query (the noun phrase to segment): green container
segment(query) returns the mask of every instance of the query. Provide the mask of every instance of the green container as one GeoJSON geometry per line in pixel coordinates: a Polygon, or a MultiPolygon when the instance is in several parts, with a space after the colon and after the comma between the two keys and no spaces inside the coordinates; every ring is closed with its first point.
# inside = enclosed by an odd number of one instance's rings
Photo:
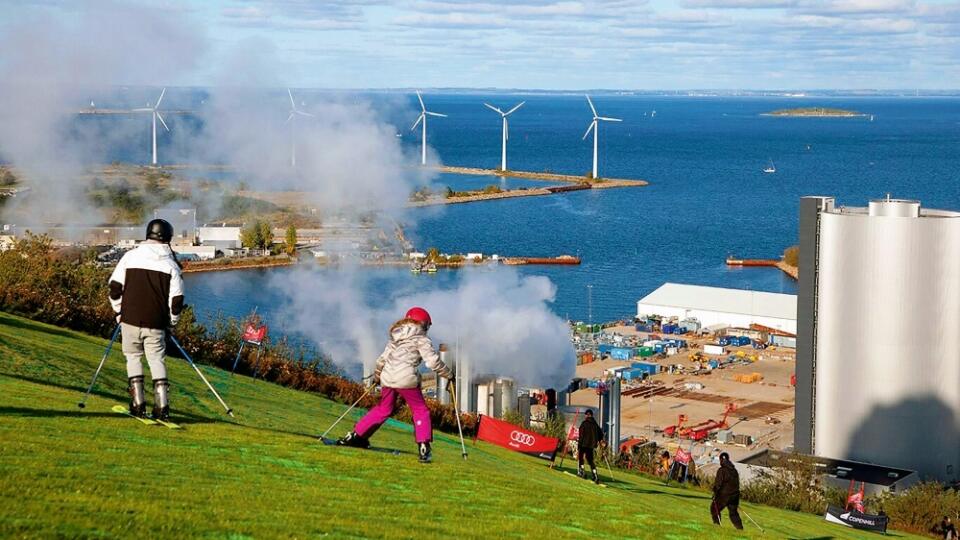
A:
{"type": "Polygon", "coordinates": [[[650,357],[654,355],[654,348],[648,346],[638,347],[638,352],[639,356],[644,357],[650,357]]]}

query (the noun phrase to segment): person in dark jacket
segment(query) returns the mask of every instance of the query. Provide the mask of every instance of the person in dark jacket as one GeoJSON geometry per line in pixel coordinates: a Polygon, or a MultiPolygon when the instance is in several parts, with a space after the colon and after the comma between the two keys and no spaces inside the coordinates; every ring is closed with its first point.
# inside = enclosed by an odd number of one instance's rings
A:
{"type": "Polygon", "coordinates": [[[947,540],[956,540],[958,537],[958,533],[956,528],[949,516],[945,516],[941,522],[938,528],[938,532],[941,537],[947,540]]]}
{"type": "Polygon", "coordinates": [[[588,409],[585,413],[585,420],[580,424],[578,434],[578,476],[584,477],[584,460],[585,458],[591,469],[594,482],[599,484],[599,476],[596,467],[594,457],[594,451],[603,439],[603,432],[599,425],[594,418],[592,410],[588,409]]]}
{"type": "Polygon", "coordinates": [[[109,298],[121,327],[122,351],[127,360],[127,369],[130,397],[130,415],[146,417],[146,407],[142,361],[145,355],[150,367],[155,397],[153,417],[160,420],[169,420],[169,384],[165,367],[166,331],[177,324],[184,306],[183,287],[180,267],[169,244],[174,232],[170,222],[157,218],[147,225],[146,240],[124,255],[111,275],[109,285],[109,298]]]}
{"type": "Polygon", "coordinates": [[[736,529],[744,529],[738,511],[740,494],[739,479],[739,474],[727,453],[723,451],[720,455],[720,467],[717,472],[713,488],[713,499],[711,505],[711,513],[713,522],[719,526],[722,509],[727,508],[730,520],[736,529]]]}

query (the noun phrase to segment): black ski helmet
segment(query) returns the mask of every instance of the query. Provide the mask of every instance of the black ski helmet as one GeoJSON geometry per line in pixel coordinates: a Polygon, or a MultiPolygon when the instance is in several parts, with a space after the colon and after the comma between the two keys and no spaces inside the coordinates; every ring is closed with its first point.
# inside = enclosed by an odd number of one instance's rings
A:
{"type": "Polygon", "coordinates": [[[161,219],[155,219],[150,221],[146,229],[146,240],[153,240],[165,243],[169,243],[173,237],[174,231],[173,226],[165,220],[161,219]]]}

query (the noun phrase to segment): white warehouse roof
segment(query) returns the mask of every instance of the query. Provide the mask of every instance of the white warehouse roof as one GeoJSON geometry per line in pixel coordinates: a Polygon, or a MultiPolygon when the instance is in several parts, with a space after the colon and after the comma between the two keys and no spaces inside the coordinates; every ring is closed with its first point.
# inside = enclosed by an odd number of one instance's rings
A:
{"type": "Polygon", "coordinates": [[[797,295],[713,287],[670,283],[666,283],[639,301],[638,305],[673,307],[681,309],[706,311],[790,320],[796,320],[797,295]]]}

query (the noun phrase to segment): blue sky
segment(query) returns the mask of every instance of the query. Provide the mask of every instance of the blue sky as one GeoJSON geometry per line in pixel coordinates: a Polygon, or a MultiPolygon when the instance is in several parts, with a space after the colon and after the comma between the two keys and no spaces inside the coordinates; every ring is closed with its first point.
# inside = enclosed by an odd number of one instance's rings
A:
{"type": "MultiPolygon", "coordinates": [[[[347,88],[415,87],[478,87],[564,89],[611,88],[634,89],[739,88],[762,89],[828,88],[960,88],[957,64],[960,48],[960,1],[900,0],[531,0],[472,2],[457,0],[357,1],[259,0],[213,0],[201,2],[132,2],[131,5],[172,17],[200,33],[197,65],[178,73],[158,74],[154,84],[214,85],[223,77],[222,65],[244,62],[269,69],[278,84],[302,87],[347,88]]],[[[38,15],[69,20],[92,3],[49,0],[29,2],[0,1],[0,23],[10,29],[20,18],[38,15]]],[[[97,3],[102,10],[116,5],[130,10],[131,3],[97,3]]]]}

